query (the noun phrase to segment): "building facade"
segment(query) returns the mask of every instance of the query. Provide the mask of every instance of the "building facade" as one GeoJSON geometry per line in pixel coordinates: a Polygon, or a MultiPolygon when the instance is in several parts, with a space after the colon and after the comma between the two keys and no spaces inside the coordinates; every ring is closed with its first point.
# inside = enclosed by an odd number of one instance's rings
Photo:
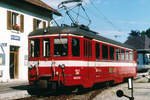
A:
{"type": "Polygon", "coordinates": [[[149,70],[150,72],[150,38],[148,36],[144,35],[136,35],[138,36],[133,36],[128,39],[125,43],[125,44],[133,46],[136,50],[137,52],[137,71],[140,72],[146,71],[149,70]]]}
{"type": "Polygon", "coordinates": [[[50,22],[52,19],[53,14],[60,15],[60,13],[55,10],[39,0],[1,0],[0,3],[0,83],[1,81],[3,82],[8,81],[12,79],[20,79],[27,80],[28,78],[28,34],[33,31],[39,28],[43,28],[49,26],[50,26],[50,22]]]}

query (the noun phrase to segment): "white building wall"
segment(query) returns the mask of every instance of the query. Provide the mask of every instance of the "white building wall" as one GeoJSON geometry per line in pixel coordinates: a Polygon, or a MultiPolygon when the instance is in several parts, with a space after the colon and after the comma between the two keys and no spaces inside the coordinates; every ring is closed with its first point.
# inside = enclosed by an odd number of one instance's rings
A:
{"type": "MultiPolygon", "coordinates": [[[[10,80],[9,67],[10,57],[9,59],[10,53],[10,45],[15,46],[19,46],[19,69],[18,78],[20,79],[27,80],[28,78],[28,67],[26,63],[27,59],[25,61],[25,57],[26,59],[28,55],[28,34],[33,31],[33,18],[36,18],[47,22],[48,18],[43,16],[40,16],[36,14],[16,8],[3,4],[0,3],[0,35],[0,44],[2,44],[4,43],[8,45],[3,46],[3,48],[5,52],[5,65],[0,65],[0,71],[3,71],[3,75],[4,76],[0,77],[0,82],[3,81],[8,81],[10,80]],[[20,32],[19,34],[15,32],[17,31],[8,30],[7,27],[7,10],[8,10],[19,13],[24,15],[24,32],[22,33],[20,32]],[[16,40],[11,40],[11,35],[19,36],[20,37],[20,41],[16,40]]],[[[48,23],[45,24],[48,25],[48,23]]]]}

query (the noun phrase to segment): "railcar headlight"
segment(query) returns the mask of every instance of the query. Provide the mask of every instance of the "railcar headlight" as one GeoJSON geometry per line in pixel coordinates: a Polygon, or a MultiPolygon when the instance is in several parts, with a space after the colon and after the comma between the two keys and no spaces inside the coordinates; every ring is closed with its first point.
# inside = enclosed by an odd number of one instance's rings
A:
{"type": "Polygon", "coordinates": [[[30,65],[29,64],[29,68],[32,68],[34,66],[30,65]]]}
{"type": "Polygon", "coordinates": [[[29,62],[28,65],[29,68],[38,67],[39,65],[39,61],[37,62],[29,62]]]}
{"type": "Polygon", "coordinates": [[[58,66],[61,67],[63,70],[65,68],[65,64],[60,65],[58,66]]]}
{"type": "Polygon", "coordinates": [[[30,64],[28,68],[30,72],[30,70],[31,70],[33,66],[31,65],[30,64]]]}
{"type": "Polygon", "coordinates": [[[56,75],[59,75],[58,71],[57,70],[56,75]]]}
{"type": "Polygon", "coordinates": [[[61,67],[63,70],[65,68],[65,64],[62,64],[61,67]]]}

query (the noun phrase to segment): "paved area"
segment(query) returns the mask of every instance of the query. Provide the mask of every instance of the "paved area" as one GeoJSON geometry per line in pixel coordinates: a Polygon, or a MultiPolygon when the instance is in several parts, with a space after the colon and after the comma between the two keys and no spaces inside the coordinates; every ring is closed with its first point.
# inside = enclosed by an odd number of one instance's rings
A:
{"type": "MultiPolygon", "coordinates": [[[[17,99],[21,98],[28,97],[30,96],[27,91],[30,87],[28,85],[28,81],[16,80],[12,80],[12,81],[4,83],[0,83],[0,100],[10,100],[17,99]]],[[[124,91],[124,95],[125,94],[129,96],[131,96],[131,90],[128,90],[128,84],[126,83],[118,85],[108,88],[110,89],[101,90],[103,91],[101,92],[100,93],[100,94],[96,96],[93,100],[129,100],[128,98],[124,97],[118,98],[116,95],[116,91],[120,89],[124,91]]],[[[133,100],[150,100],[150,83],[147,78],[142,78],[135,80],[133,86],[134,84],[134,97],[135,99],[133,100]]],[[[79,95],[69,99],[70,100],[90,100],[87,97],[87,95],[83,95],[81,96],[79,95]]]]}
{"type": "Polygon", "coordinates": [[[27,91],[28,87],[29,89],[28,82],[29,81],[17,80],[10,80],[12,81],[1,83],[0,84],[0,100],[11,100],[21,98],[30,96],[27,91]]]}
{"type": "MultiPolygon", "coordinates": [[[[133,84],[134,86],[134,95],[133,93],[134,97],[134,100],[150,100],[150,81],[149,83],[147,78],[140,78],[142,79],[135,80],[133,84]]],[[[119,98],[119,97],[116,96],[116,91],[119,89],[123,90],[124,94],[130,96],[131,96],[131,90],[128,90],[128,84],[126,83],[124,84],[118,85],[111,88],[107,90],[105,90],[93,99],[94,100],[129,100],[128,98],[124,97],[119,98]]]]}

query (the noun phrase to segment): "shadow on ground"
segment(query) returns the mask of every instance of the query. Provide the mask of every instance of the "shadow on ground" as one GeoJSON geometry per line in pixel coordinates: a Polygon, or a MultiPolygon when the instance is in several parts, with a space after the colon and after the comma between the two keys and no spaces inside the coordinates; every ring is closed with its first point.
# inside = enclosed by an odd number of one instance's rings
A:
{"type": "Polygon", "coordinates": [[[21,85],[17,86],[9,87],[15,90],[27,90],[31,88],[29,85],[21,85]]]}

